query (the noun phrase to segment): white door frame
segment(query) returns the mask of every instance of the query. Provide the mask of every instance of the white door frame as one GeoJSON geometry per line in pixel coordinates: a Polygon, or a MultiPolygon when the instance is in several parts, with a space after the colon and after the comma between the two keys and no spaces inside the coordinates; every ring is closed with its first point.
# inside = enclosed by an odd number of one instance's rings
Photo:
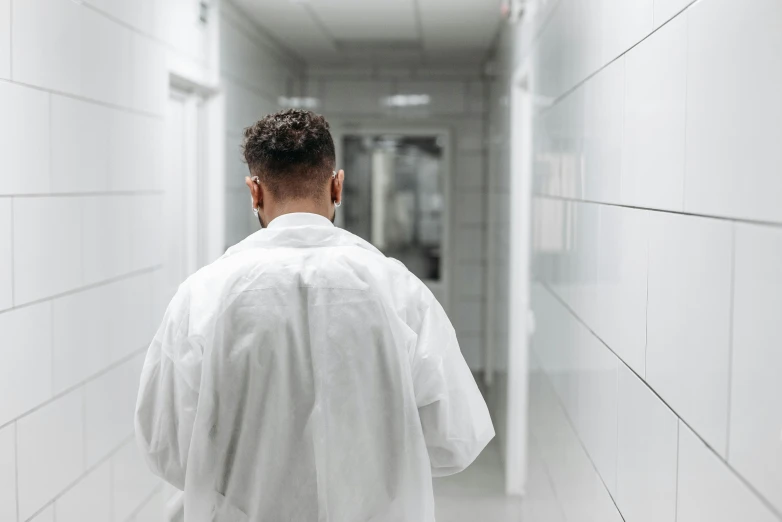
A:
{"type": "MultiPolygon", "coordinates": [[[[452,255],[451,230],[454,216],[452,212],[453,191],[455,184],[455,173],[453,169],[453,163],[452,130],[446,126],[409,124],[394,122],[386,124],[374,122],[368,123],[356,122],[352,119],[349,125],[339,122],[332,125],[338,170],[344,163],[343,138],[350,135],[369,136],[388,134],[395,134],[405,136],[440,136],[444,137],[443,154],[443,182],[444,198],[443,231],[441,247],[441,289],[443,300],[441,304],[448,314],[454,309],[452,301],[453,291],[452,279],[454,255],[452,255]]],[[[342,225],[339,214],[336,223],[342,225]]],[[[351,173],[346,172],[346,177],[351,173]]]]}
{"type": "Polygon", "coordinates": [[[510,288],[509,297],[508,368],[506,454],[506,492],[510,495],[523,495],[526,489],[528,420],[528,364],[529,336],[533,327],[530,309],[530,279],[533,154],[533,97],[530,87],[530,69],[524,67],[513,76],[510,88],[511,132],[510,137],[510,247],[510,288]]]}
{"type": "Polygon", "coordinates": [[[184,186],[187,201],[188,251],[189,268],[191,272],[215,260],[225,252],[225,204],[224,97],[222,93],[212,86],[197,82],[171,72],[169,96],[181,96],[185,98],[189,128],[198,135],[188,136],[187,143],[195,144],[196,150],[187,153],[187,158],[196,158],[196,166],[188,167],[188,171],[196,173],[194,178],[184,186]]]}

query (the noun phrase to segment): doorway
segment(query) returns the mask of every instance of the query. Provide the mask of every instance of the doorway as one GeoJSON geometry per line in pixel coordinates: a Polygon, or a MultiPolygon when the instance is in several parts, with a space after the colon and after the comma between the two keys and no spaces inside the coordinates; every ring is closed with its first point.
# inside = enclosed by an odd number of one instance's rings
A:
{"type": "Polygon", "coordinates": [[[162,186],[163,195],[162,228],[164,242],[163,283],[166,296],[170,299],[180,284],[190,275],[222,254],[223,238],[224,176],[220,167],[223,155],[218,149],[222,142],[212,137],[222,127],[214,121],[220,120],[221,100],[211,91],[172,77],[165,113],[165,159],[162,186]]]}
{"type": "Polygon", "coordinates": [[[441,130],[365,129],[350,129],[336,135],[338,165],[345,170],[344,203],[337,215],[337,224],[371,243],[385,254],[401,261],[428,286],[438,300],[448,310],[449,240],[450,158],[449,133],[441,130]]]}

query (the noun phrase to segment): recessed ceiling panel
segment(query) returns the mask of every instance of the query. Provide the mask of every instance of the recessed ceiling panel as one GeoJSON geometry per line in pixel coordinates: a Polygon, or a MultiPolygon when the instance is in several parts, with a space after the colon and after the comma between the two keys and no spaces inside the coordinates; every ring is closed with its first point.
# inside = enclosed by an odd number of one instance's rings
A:
{"type": "Polygon", "coordinates": [[[424,36],[424,50],[439,50],[461,48],[479,49],[487,51],[492,43],[498,30],[501,19],[500,1],[492,0],[418,0],[424,36]]]}
{"type": "Polygon", "coordinates": [[[309,6],[337,40],[418,40],[420,36],[416,16],[415,0],[309,0],[309,6]]]}
{"type": "Polygon", "coordinates": [[[232,0],[257,24],[283,45],[311,64],[342,64],[387,62],[397,64],[436,64],[438,60],[479,63],[486,55],[499,28],[500,18],[500,0],[232,0]]]}
{"type": "Polygon", "coordinates": [[[250,18],[259,26],[266,31],[280,43],[304,59],[309,60],[312,53],[338,56],[337,50],[332,39],[310,14],[306,4],[295,3],[289,0],[234,0],[235,4],[247,13],[250,18]]]}

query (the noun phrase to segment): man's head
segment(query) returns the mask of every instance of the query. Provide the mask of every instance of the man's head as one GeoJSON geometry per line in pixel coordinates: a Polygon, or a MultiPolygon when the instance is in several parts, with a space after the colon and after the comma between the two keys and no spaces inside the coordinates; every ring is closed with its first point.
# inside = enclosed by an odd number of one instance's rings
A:
{"type": "Polygon", "coordinates": [[[334,214],[334,204],[341,202],[344,172],[334,175],[336,161],[334,143],[329,130],[329,125],[324,118],[309,111],[294,109],[288,109],[265,117],[249,128],[245,129],[244,156],[250,171],[250,176],[245,179],[251,192],[254,208],[258,209],[263,226],[278,215],[291,212],[311,212],[321,214],[333,220],[334,214]]]}

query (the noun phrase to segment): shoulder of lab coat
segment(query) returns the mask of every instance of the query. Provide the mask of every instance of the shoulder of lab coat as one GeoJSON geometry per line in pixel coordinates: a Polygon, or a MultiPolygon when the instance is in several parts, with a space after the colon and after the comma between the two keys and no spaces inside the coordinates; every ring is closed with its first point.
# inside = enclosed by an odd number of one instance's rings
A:
{"type": "Polygon", "coordinates": [[[181,285],[168,307],[163,320],[148,350],[142,372],[135,417],[135,429],[137,443],[151,470],[169,483],[180,489],[184,489],[187,455],[189,450],[199,393],[203,346],[198,337],[190,334],[190,289],[189,280],[181,285]]]}

